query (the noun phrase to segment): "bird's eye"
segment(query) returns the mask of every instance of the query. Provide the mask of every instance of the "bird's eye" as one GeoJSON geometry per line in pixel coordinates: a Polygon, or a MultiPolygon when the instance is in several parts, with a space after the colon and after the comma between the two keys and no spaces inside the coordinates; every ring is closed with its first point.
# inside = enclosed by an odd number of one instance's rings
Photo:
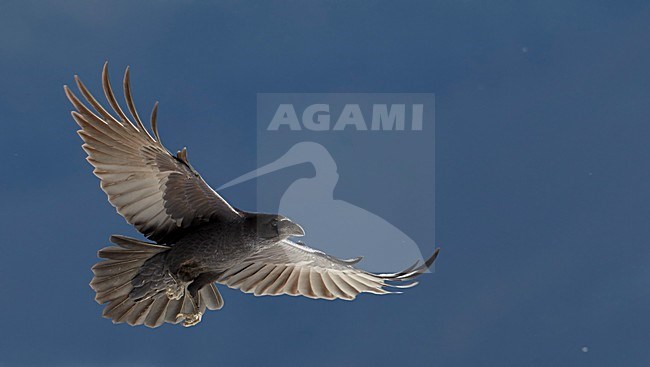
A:
{"type": "Polygon", "coordinates": [[[277,227],[278,223],[278,222],[277,220],[273,220],[271,223],[272,227],[277,227]]]}

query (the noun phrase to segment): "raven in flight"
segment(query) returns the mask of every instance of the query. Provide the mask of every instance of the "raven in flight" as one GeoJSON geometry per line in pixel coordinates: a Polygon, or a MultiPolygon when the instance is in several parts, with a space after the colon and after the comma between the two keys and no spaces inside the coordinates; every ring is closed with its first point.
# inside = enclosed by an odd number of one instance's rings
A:
{"type": "Polygon", "coordinates": [[[365,292],[379,294],[396,293],[386,288],[407,288],[417,284],[413,279],[428,269],[438,255],[438,248],[424,264],[417,263],[401,272],[386,274],[375,274],[353,267],[361,258],[342,260],[290,240],[291,236],[301,236],[305,233],[300,226],[282,215],[245,212],[233,207],[208,185],[188,161],[186,148],[174,155],[162,145],[157,128],[157,102],[151,114],[152,136],[144,126],[135,108],[131,92],[128,67],[124,76],[123,86],[127,107],[134,122],[126,116],[116,99],[109,81],[108,67],[105,63],[102,75],[103,92],[114,113],[109,113],[92,95],[76,75],[75,80],[81,94],[93,111],[65,86],[64,90],[75,109],[71,114],[81,128],[78,133],[84,142],[82,146],[109,201],[127,221],[154,243],[117,235],[110,236],[110,241],[115,245],[101,249],[97,255],[103,259],[92,267],[94,277],[90,284],[96,294],[96,302],[105,305],[103,316],[115,322],[157,327],[166,322],[191,326],[199,323],[206,310],[219,310],[224,303],[215,283],[257,295],[299,295],[317,299],[354,299],[357,294],[365,292]]]}

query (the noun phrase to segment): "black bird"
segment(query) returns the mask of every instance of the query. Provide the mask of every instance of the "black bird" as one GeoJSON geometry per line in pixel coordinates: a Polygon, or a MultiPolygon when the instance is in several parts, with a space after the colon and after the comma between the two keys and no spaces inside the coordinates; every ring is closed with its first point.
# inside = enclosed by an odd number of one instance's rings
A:
{"type": "Polygon", "coordinates": [[[385,288],[406,288],[418,284],[412,279],[427,270],[438,256],[438,248],[424,264],[417,263],[401,272],[388,274],[375,274],[353,267],[361,258],[342,260],[290,240],[291,236],[301,236],[305,233],[299,225],[278,214],[250,213],[233,207],[208,185],[188,161],[186,148],[173,155],[161,144],[156,121],[158,103],[154,106],[151,116],[152,136],[144,126],[136,111],[131,92],[128,66],[124,75],[123,86],[127,107],[135,123],[128,118],[117,102],[109,81],[108,67],[105,63],[102,75],[103,91],[116,117],[100,105],[76,75],[75,80],[81,94],[94,111],[90,109],[65,85],[64,90],[75,109],[71,115],[81,128],[78,133],[84,142],[82,146],[109,201],[127,221],[154,243],[117,235],[110,236],[110,241],[115,245],[101,249],[97,255],[103,259],[92,267],[94,277],[90,284],[96,293],[96,302],[105,305],[103,315],[114,322],[157,327],[165,322],[190,326],[199,323],[206,309],[217,310],[223,306],[223,300],[214,282],[257,295],[300,295],[317,299],[354,299],[357,294],[365,292],[379,294],[396,293],[385,288]]]}

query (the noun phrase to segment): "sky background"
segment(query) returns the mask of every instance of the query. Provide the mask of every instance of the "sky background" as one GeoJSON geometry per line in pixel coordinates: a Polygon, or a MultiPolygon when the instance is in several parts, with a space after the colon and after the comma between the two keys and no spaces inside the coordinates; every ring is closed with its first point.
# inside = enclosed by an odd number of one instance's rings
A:
{"type": "MultiPolygon", "coordinates": [[[[0,232],[0,366],[36,366],[300,365],[317,366],[348,365],[521,366],[647,366],[650,362],[650,226],[650,143],[650,4],[644,1],[446,1],[326,1],[241,2],[120,1],[0,2],[0,145],[2,149],[0,232]],[[256,168],[256,94],[262,92],[317,92],[436,93],[436,245],[442,249],[435,273],[423,275],[421,284],[398,297],[361,296],[354,302],[330,302],[288,297],[258,298],[222,287],[226,307],[205,317],[199,327],[164,326],[156,330],[112,324],[102,317],[89,284],[96,253],[113,233],[137,235],[110,206],[84,158],[62,87],[78,73],[92,90],[98,91],[101,66],[108,59],[116,79],[127,64],[132,66],[137,101],[144,116],[158,99],[161,134],[170,150],[187,145],[192,163],[214,187],[256,168]]],[[[243,186],[233,189],[228,197],[240,208],[255,207],[255,186],[243,186]]]]}

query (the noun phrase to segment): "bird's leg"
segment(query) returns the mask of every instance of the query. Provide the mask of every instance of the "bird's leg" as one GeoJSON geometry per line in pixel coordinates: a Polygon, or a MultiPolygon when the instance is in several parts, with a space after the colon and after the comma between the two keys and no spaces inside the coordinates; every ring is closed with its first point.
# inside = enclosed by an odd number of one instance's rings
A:
{"type": "Polygon", "coordinates": [[[174,277],[172,273],[168,271],[167,275],[171,278],[171,280],[168,285],[166,291],[167,297],[171,300],[181,300],[184,295],[185,290],[185,286],[174,277]]]}
{"type": "Polygon", "coordinates": [[[194,326],[200,322],[202,318],[202,313],[199,308],[198,301],[198,291],[196,295],[192,295],[192,293],[189,293],[190,297],[189,296],[190,303],[191,301],[193,311],[190,313],[180,313],[177,315],[177,319],[180,318],[184,319],[182,326],[187,327],[194,326]]]}
{"type": "Polygon", "coordinates": [[[200,308],[199,291],[205,286],[215,281],[218,277],[218,273],[202,273],[189,285],[187,289],[193,309],[193,313],[180,313],[177,317],[181,317],[184,319],[183,326],[187,327],[195,325],[201,321],[202,313],[200,308]]]}

